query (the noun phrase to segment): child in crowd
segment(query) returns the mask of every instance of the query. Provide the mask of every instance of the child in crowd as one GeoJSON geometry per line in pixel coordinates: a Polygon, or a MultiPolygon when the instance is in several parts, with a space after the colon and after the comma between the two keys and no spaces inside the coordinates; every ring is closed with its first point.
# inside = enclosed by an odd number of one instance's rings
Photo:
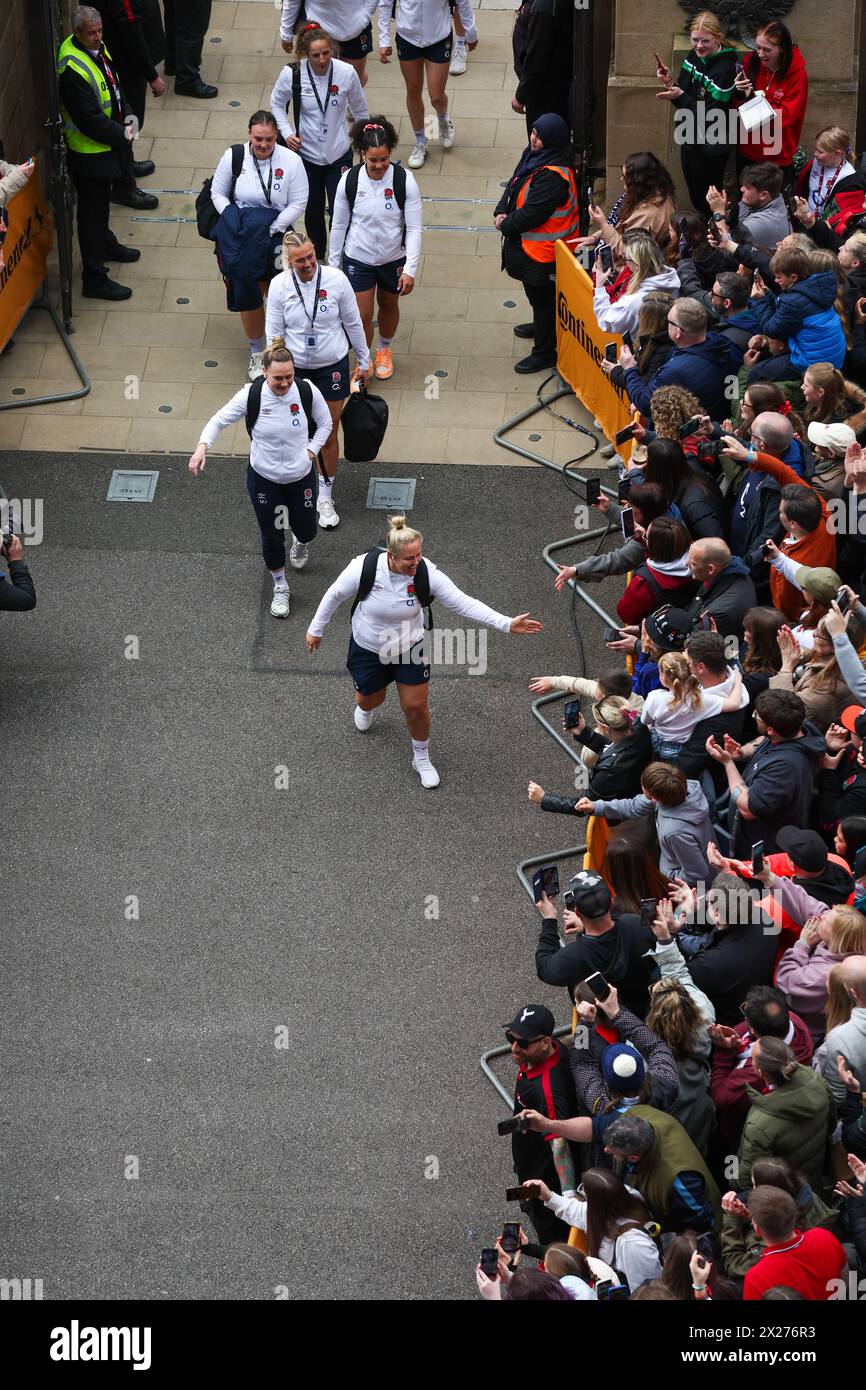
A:
{"type": "Polygon", "coordinates": [[[675,761],[697,725],[702,720],[743,708],[748,702],[748,694],[744,688],[740,672],[736,671],[732,688],[729,694],[723,696],[704,689],[692,674],[686,655],[670,651],[661,657],[658,664],[661,689],[650,693],[646,698],[640,718],[650,731],[655,758],[665,761],[675,761]]]}

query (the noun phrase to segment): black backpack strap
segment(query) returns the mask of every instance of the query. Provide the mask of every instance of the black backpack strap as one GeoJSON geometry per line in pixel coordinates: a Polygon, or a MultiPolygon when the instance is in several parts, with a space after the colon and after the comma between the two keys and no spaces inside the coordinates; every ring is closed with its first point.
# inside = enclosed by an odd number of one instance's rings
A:
{"type": "Polygon", "coordinates": [[[377,546],[365,553],[360,580],[356,596],[352,606],[351,613],[353,614],[359,603],[368,596],[372,589],[380,555],[384,554],[385,547],[377,546]]]}
{"type": "Polygon", "coordinates": [[[300,133],[301,82],[301,67],[300,61],[294,66],[292,81],[292,102],[295,133],[299,137],[300,133]]]}
{"type": "Polygon", "coordinates": [[[245,148],[245,144],[233,144],[231,148],[232,152],[232,159],[231,166],[232,178],[229,196],[230,202],[234,203],[235,186],[243,167],[245,148]]]}
{"type": "Polygon", "coordinates": [[[426,619],[425,625],[428,631],[433,629],[432,604],[434,600],[431,592],[429,571],[423,557],[419,562],[414,581],[415,592],[420,605],[424,611],[426,619]]]}
{"type": "Polygon", "coordinates": [[[312,411],[312,390],[309,381],[299,376],[296,381],[302,405],[307,419],[308,427],[308,437],[312,438],[316,431],[316,427],[312,411]]]}
{"type": "Polygon", "coordinates": [[[346,177],[345,192],[349,208],[349,217],[344,238],[344,246],[352,220],[358,187],[358,183],[361,165],[357,164],[351,166],[346,177]]]}
{"type": "Polygon", "coordinates": [[[404,167],[400,164],[393,165],[393,177],[394,189],[396,200],[401,211],[405,210],[407,186],[406,172],[404,167]]]}
{"type": "Polygon", "coordinates": [[[247,399],[245,421],[247,433],[251,437],[260,412],[262,391],[266,379],[262,376],[255,379],[250,387],[247,399]]]}

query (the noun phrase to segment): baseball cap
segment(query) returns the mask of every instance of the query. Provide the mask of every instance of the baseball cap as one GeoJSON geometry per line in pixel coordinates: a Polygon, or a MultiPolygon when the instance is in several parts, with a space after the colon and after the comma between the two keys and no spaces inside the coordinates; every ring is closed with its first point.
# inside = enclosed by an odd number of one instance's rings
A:
{"type": "Polygon", "coordinates": [[[647,635],[653,643],[664,651],[682,651],[686,641],[693,628],[686,611],[666,604],[645,618],[647,635]]]}
{"type": "Polygon", "coordinates": [[[866,712],[863,706],[853,704],[846,707],[842,712],[838,721],[850,732],[856,732],[855,726],[857,718],[866,712]]]}
{"type": "Polygon", "coordinates": [[[553,1014],[546,1006],[530,1004],[522,1009],[511,1023],[503,1026],[508,1031],[523,1039],[531,1039],[543,1036],[553,1036],[555,1029],[555,1022],[553,1014]]]}
{"type": "Polygon", "coordinates": [[[602,1070],[605,1082],[609,1091],[622,1095],[631,1096],[638,1093],[644,1081],[646,1072],[644,1060],[640,1053],[627,1044],[615,1044],[607,1047],[602,1057],[602,1070]]]}
{"type": "Polygon", "coordinates": [[[828,852],[824,841],[817,832],[792,826],[788,826],[779,831],[776,837],[777,844],[780,850],[788,855],[794,866],[808,872],[819,872],[827,866],[828,852]]]}
{"type": "Polygon", "coordinates": [[[854,430],[849,426],[842,423],[832,423],[828,424],[813,420],[808,426],[807,435],[810,443],[831,449],[835,453],[841,456],[845,454],[849,445],[856,442],[856,435],[854,430]]]}
{"type": "Polygon", "coordinates": [[[586,871],[581,871],[569,881],[569,888],[574,896],[575,908],[578,913],[592,920],[603,917],[610,909],[612,902],[612,893],[606,882],[600,875],[586,871]]]}
{"type": "Polygon", "coordinates": [[[815,567],[799,566],[795,572],[794,581],[797,586],[806,591],[817,601],[828,605],[834,600],[842,582],[838,574],[828,567],[815,567]]]}

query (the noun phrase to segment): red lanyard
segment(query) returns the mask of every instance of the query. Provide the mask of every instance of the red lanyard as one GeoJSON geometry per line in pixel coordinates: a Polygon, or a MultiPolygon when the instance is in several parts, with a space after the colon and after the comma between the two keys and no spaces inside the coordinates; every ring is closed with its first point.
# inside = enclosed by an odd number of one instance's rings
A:
{"type": "Polygon", "coordinates": [[[829,185],[825,197],[821,197],[824,182],[825,170],[824,166],[821,166],[821,173],[818,187],[815,193],[815,211],[820,212],[829,201],[832,191],[846,161],[843,158],[835,172],[829,185]]]}

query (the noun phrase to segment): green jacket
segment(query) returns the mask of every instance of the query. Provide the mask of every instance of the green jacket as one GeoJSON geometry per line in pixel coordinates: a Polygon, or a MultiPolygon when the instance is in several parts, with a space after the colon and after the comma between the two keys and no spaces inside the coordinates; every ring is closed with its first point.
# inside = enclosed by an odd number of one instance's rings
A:
{"type": "MultiPolygon", "coordinates": [[[[757,1234],[752,1225],[729,1213],[725,1213],[722,1218],[721,1251],[726,1274],[732,1278],[742,1279],[750,1268],[762,1257],[766,1244],[757,1234]]],[[[815,1193],[808,1189],[809,1203],[797,1218],[796,1227],[802,1231],[818,1227],[834,1230],[839,1213],[826,1205],[815,1193]]]]}
{"type": "Polygon", "coordinates": [[[785,1159],[802,1174],[811,1187],[817,1190],[822,1187],[828,1140],[836,1121],[836,1107],[826,1081],[810,1067],[798,1065],[796,1071],[784,1085],[764,1095],[747,1086],[746,1091],[750,1104],[740,1143],[737,1186],[746,1190],[751,1184],[751,1168],[758,1158],[771,1156],[785,1159]]]}
{"type": "Polygon", "coordinates": [[[676,1197],[674,1183],[680,1173],[695,1172],[702,1178],[707,1199],[714,1213],[713,1226],[718,1227],[720,1215],[720,1196],[719,1191],[700,1153],[679,1121],[667,1113],[647,1105],[629,1107],[628,1117],[644,1119],[653,1128],[655,1136],[652,1148],[636,1164],[626,1180],[641,1192],[654,1218],[663,1226],[686,1225],[685,1221],[671,1220],[671,1209],[676,1197]]]}

